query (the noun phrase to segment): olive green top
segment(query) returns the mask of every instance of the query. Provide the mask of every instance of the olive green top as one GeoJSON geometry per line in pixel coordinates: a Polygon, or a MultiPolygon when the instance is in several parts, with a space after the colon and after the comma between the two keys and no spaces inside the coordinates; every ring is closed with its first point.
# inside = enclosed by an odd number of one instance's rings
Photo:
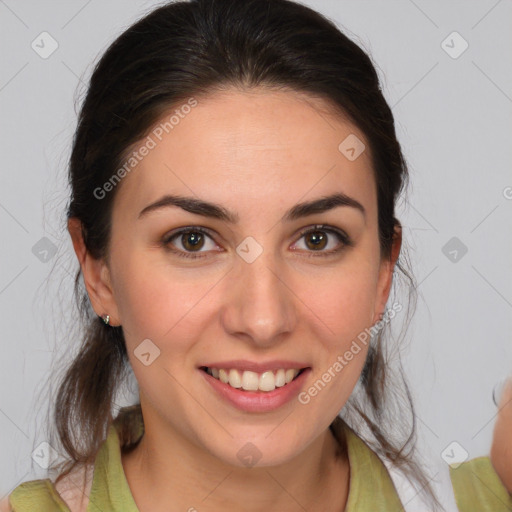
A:
{"type": "Polygon", "coordinates": [[[459,465],[454,465],[450,467],[450,475],[458,508],[460,512],[512,512],[512,497],[502,483],[492,465],[489,457],[481,456],[470,460],[459,465]]]}
{"type": "MultiPolygon", "coordinates": [[[[378,456],[349,428],[341,421],[335,421],[332,430],[340,444],[345,437],[350,469],[349,493],[345,512],[400,512],[404,510],[393,482],[385,466],[378,456]]],[[[132,495],[122,465],[121,456],[120,425],[116,423],[110,427],[107,438],[102,444],[95,460],[87,512],[139,512],[132,495]]],[[[456,469],[450,468],[450,472],[458,505],[461,512],[491,512],[512,511],[512,499],[508,494],[491,465],[488,457],[483,457],[464,463],[456,469]]],[[[15,488],[9,496],[9,502],[13,512],[71,512],[61,497],[50,479],[41,479],[22,483],[15,488]]],[[[131,418],[126,424],[130,430],[127,437],[125,432],[121,437],[136,440],[143,435],[144,429],[139,407],[126,408],[131,418]]]]}

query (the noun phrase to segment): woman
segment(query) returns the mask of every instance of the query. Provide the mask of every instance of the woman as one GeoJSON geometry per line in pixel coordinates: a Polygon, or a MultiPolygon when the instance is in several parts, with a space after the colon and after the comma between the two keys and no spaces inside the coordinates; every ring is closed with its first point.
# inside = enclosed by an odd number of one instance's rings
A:
{"type": "Polygon", "coordinates": [[[387,465],[402,470],[417,488],[428,510],[441,510],[427,477],[414,458],[414,415],[407,388],[394,385],[383,334],[395,316],[405,315],[401,302],[387,306],[395,270],[412,279],[399,260],[402,240],[400,223],[393,214],[408,174],[395,133],[393,115],[381,92],[376,72],[368,56],[324,17],[301,5],[283,0],[202,0],[165,4],[134,24],[111,45],[94,71],[78,123],[70,163],[71,196],[68,211],[68,228],[80,266],[75,285],[87,329],[82,349],[63,379],[54,409],[60,442],[70,461],[54,484],[50,479],[23,483],[10,494],[11,510],[110,510],[121,511],[314,510],[403,510],[387,465]],[[139,387],[140,403],[112,418],[116,395],[128,368],[132,368],[139,387]]]}

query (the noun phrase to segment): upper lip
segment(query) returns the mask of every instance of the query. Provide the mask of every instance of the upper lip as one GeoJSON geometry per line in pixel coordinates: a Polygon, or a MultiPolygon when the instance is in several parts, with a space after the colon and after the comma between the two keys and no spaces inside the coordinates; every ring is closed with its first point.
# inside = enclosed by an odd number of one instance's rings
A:
{"type": "Polygon", "coordinates": [[[235,360],[215,362],[207,363],[199,366],[200,368],[204,367],[220,369],[236,369],[242,371],[246,370],[258,373],[262,373],[266,371],[272,371],[280,369],[302,369],[307,368],[310,366],[302,362],[287,360],[272,360],[264,362],[257,362],[238,359],[240,360],[235,360]]]}

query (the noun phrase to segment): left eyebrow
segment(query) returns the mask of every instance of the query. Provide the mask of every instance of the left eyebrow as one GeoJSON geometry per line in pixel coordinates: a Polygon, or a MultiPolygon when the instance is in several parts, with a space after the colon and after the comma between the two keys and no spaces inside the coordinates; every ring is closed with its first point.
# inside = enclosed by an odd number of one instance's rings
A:
{"type": "MultiPolygon", "coordinates": [[[[215,203],[205,201],[197,198],[173,195],[165,195],[160,199],[144,208],[138,215],[139,219],[152,212],[162,208],[166,208],[175,206],[191,213],[228,222],[234,224],[238,223],[239,219],[238,214],[234,213],[220,205],[215,203]]],[[[322,213],[338,207],[350,207],[360,211],[366,219],[366,211],[363,205],[355,199],[343,193],[339,192],[334,194],[306,202],[298,203],[287,211],[282,218],[282,222],[289,222],[318,213],[322,213]]]]}
{"type": "Polygon", "coordinates": [[[313,214],[325,212],[341,206],[351,207],[361,212],[366,219],[366,211],[363,205],[359,201],[343,193],[337,193],[332,195],[307,202],[299,203],[286,212],[283,218],[283,221],[293,221],[313,214]]]}

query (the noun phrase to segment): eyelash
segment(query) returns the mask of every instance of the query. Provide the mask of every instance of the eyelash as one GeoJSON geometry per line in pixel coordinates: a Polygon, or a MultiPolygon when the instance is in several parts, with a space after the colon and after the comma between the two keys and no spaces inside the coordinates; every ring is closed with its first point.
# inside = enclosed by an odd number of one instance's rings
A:
{"type": "MultiPolygon", "coordinates": [[[[331,226],[323,225],[315,225],[312,227],[306,228],[300,232],[299,239],[308,234],[319,231],[323,231],[337,236],[342,244],[339,248],[333,250],[316,252],[317,251],[306,251],[311,253],[305,257],[329,257],[341,252],[344,248],[353,246],[353,242],[347,234],[340,230],[331,226]]],[[[172,248],[170,245],[171,241],[181,235],[189,233],[201,233],[211,238],[213,238],[209,231],[199,226],[190,226],[168,234],[162,239],[161,244],[165,249],[175,254],[179,257],[193,259],[198,259],[206,257],[200,253],[187,252],[177,249],[172,248]]]]}

